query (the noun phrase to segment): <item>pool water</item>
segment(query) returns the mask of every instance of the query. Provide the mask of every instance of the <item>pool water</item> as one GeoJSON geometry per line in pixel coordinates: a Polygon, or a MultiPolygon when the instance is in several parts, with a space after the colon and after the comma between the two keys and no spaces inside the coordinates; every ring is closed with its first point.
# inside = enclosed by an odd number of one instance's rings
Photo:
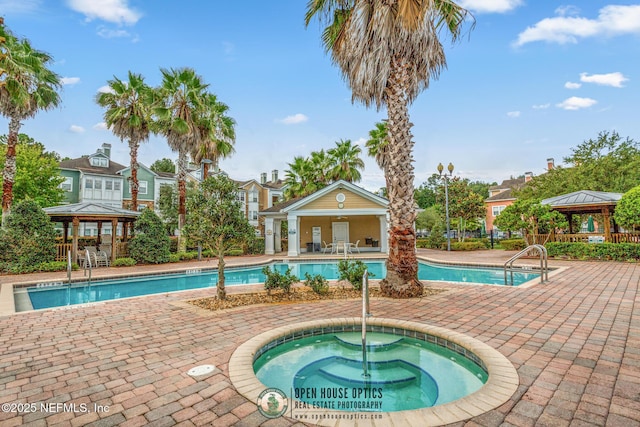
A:
{"type": "Polygon", "coordinates": [[[286,342],[264,352],[254,363],[255,375],[264,385],[282,390],[291,397],[307,404],[313,409],[327,409],[364,412],[412,410],[451,402],[474,392],[483,386],[488,377],[485,371],[467,358],[447,348],[432,343],[398,335],[376,332],[367,332],[367,345],[368,377],[363,377],[361,332],[342,332],[301,338],[286,342]]]}
{"type": "MultiPolygon", "coordinates": [[[[33,309],[39,309],[96,302],[160,293],[215,287],[217,283],[217,271],[211,270],[203,271],[196,269],[180,274],[129,277],[125,279],[96,281],[90,283],[74,283],[70,286],[62,283],[52,284],[44,284],[15,290],[16,301],[27,296],[33,309]]],[[[420,280],[504,285],[504,271],[500,269],[482,268],[472,268],[445,266],[420,262],[418,276],[420,280]]],[[[290,263],[273,263],[271,267],[283,272],[290,267],[293,273],[303,280],[306,272],[312,275],[320,274],[329,280],[338,279],[337,263],[323,262],[292,262],[290,263]]],[[[225,273],[225,285],[229,286],[264,283],[265,277],[262,271],[264,265],[246,268],[226,268],[225,273]]],[[[382,278],[386,275],[384,261],[365,262],[371,278],[382,278]]],[[[537,274],[516,272],[514,276],[514,284],[518,285],[538,277],[537,274]]]]}

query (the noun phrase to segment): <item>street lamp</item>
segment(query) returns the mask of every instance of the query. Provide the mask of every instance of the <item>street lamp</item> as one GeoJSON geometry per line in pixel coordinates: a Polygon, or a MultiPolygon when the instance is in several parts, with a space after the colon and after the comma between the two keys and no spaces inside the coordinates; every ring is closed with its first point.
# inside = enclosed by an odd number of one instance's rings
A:
{"type": "Polygon", "coordinates": [[[450,162],[448,166],[447,165],[448,174],[446,173],[443,174],[444,167],[441,162],[437,167],[438,173],[439,171],[440,178],[444,180],[445,190],[445,204],[446,220],[447,242],[447,251],[450,251],[450,224],[449,211],[448,188],[448,180],[452,175],[454,169],[454,165],[450,162]]]}

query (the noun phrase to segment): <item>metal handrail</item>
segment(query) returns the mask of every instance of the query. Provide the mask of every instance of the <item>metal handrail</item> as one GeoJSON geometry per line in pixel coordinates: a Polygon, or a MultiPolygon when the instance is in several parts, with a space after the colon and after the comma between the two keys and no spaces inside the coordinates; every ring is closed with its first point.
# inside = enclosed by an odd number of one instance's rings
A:
{"type": "Polygon", "coordinates": [[[72,263],[71,258],[71,251],[68,251],[67,254],[67,259],[68,257],[67,263],[67,267],[68,283],[71,284],[72,263]]]}
{"type": "Polygon", "coordinates": [[[528,246],[524,249],[520,251],[505,262],[504,267],[504,275],[505,285],[509,285],[507,277],[507,271],[511,272],[510,273],[511,282],[510,285],[513,286],[513,264],[515,261],[534,249],[538,251],[540,255],[540,267],[541,277],[540,275],[541,284],[548,280],[548,254],[547,249],[542,245],[538,244],[534,244],[528,246]]]}
{"type": "Polygon", "coordinates": [[[90,253],[88,249],[85,249],[85,253],[84,272],[84,276],[86,276],[87,271],[87,267],[88,265],[89,275],[88,282],[91,283],[92,268],[91,259],[90,253]]]}
{"type": "Polygon", "coordinates": [[[367,352],[367,339],[366,318],[371,315],[370,312],[369,300],[368,283],[368,272],[366,269],[363,274],[362,283],[363,300],[362,305],[362,357],[363,377],[368,377],[371,375],[368,373],[367,352]]]}

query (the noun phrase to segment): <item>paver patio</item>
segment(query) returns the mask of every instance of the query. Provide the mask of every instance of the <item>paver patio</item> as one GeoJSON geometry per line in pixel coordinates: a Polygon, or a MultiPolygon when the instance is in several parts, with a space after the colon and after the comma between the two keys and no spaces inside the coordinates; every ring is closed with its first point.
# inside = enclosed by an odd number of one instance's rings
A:
{"type": "MultiPolygon", "coordinates": [[[[26,407],[21,413],[1,411],[0,426],[94,426],[193,425],[282,426],[303,425],[287,418],[267,419],[258,412],[256,405],[238,394],[228,379],[228,360],[238,345],[273,326],[332,317],[358,316],[361,301],[355,300],[245,307],[215,313],[189,308],[180,301],[211,295],[211,289],[150,296],[67,308],[0,316],[0,403],[38,404],[35,412],[26,407]],[[186,373],[190,368],[208,363],[218,367],[211,375],[193,378],[186,373]],[[41,403],[48,405],[43,412],[41,403]]],[[[511,400],[497,409],[456,425],[479,426],[640,426],[640,265],[635,263],[550,261],[550,267],[569,267],[546,283],[527,288],[434,284],[447,291],[429,298],[407,300],[373,299],[370,306],[375,316],[422,322],[462,332],[497,349],[515,365],[521,384],[511,400]]],[[[433,259],[470,262],[506,260],[512,253],[504,252],[451,253],[421,250],[420,255],[433,259]]],[[[36,275],[18,280],[44,280],[55,276],[36,275]]],[[[17,277],[1,276],[3,285],[17,277]]],[[[228,286],[229,293],[242,290],[228,286]]]]}

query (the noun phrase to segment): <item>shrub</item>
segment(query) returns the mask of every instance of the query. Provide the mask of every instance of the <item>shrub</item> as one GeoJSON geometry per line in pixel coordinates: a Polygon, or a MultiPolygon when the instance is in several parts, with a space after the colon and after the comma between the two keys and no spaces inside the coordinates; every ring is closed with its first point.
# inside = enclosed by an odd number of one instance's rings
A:
{"type": "Polygon", "coordinates": [[[6,228],[0,231],[0,265],[4,265],[3,269],[15,272],[26,272],[35,271],[41,263],[51,262],[55,260],[56,251],[55,247],[56,237],[54,225],[50,220],[48,215],[33,200],[25,200],[14,205],[10,214],[7,219],[6,228]]]}
{"type": "Polygon", "coordinates": [[[234,249],[230,249],[225,252],[225,257],[226,255],[233,256],[241,256],[245,253],[244,252],[241,248],[232,248],[234,249]]]}
{"type": "Polygon", "coordinates": [[[169,262],[170,248],[170,241],[169,237],[166,233],[165,227],[161,219],[150,209],[145,209],[135,223],[134,226],[135,235],[131,240],[128,247],[130,256],[140,263],[150,263],[157,264],[169,262]]]}
{"type": "Polygon", "coordinates": [[[486,249],[484,243],[477,241],[472,241],[458,242],[456,241],[451,243],[451,250],[456,251],[464,251],[481,250],[486,249]]]}
{"type": "MultiPolygon", "coordinates": [[[[37,271],[45,272],[49,272],[66,271],[67,267],[67,262],[63,261],[52,261],[50,262],[46,262],[42,263],[37,266],[37,271]]],[[[78,270],[79,268],[78,264],[72,263],[72,270],[78,270]]]]}
{"type": "Polygon", "coordinates": [[[173,253],[169,255],[169,262],[172,263],[176,263],[181,261],[181,259],[180,254],[173,254],[173,253]]]}
{"type": "MultiPolygon", "coordinates": [[[[364,273],[367,268],[366,264],[360,260],[339,260],[338,265],[339,279],[348,281],[357,290],[361,290],[363,285],[362,281],[364,273]]],[[[369,273],[369,277],[374,277],[373,273],[369,273]]]]}
{"type": "Polygon", "coordinates": [[[545,246],[550,257],[565,257],[584,260],[593,259],[620,261],[640,261],[640,245],[632,243],[610,243],[592,244],[581,242],[548,242],[545,246]]]}
{"type": "Polygon", "coordinates": [[[132,266],[136,265],[136,260],[132,258],[118,258],[114,261],[112,265],[113,267],[132,266]]]}
{"type": "Polygon", "coordinates": [[[520,250],[524,249],[527,245],[525,240],[521,238],[517,238],[513,239],[508,239],[500,240],[500,244],[504,250],[520,250]]]}
{"type": "Polygon", "coordinates": [[[264,254],[265,250],[265,238],[263,237],[255,237],[257,238],[251,240],[248,244],[246,250],[246,254],[259,255],[264,254]]]}
{"type": "Polygon", "coordinates": [[[477,242],[481,243],[484,247],[486,249],[490,249],[491,247],[491,243],[489,239],[485,237],[486,238],[469,238],[465,239],[465,242],[477,242]]]}
{"type": "Polygon", "coordinates": [[[304,284],[312,289],[315,293],[320,294],[326,294],[329,289],[328,282],[322,275],[318,274],[311,276],[308,272],[304,274],[306,279],[304,284]]]}
{"type": "Polygon", "coordinates": [[[298,277],[292,274],[291,273],[291,269],[287,268],[286,272],[283,274],[278,271],[274,268],[273,270],[268,266],[263,268],[262,272],[266,277],[264,287],[269,295],[272,289],[281,289],[288,293],[290,292],[291,285],[299,281],[298,277]]]}

